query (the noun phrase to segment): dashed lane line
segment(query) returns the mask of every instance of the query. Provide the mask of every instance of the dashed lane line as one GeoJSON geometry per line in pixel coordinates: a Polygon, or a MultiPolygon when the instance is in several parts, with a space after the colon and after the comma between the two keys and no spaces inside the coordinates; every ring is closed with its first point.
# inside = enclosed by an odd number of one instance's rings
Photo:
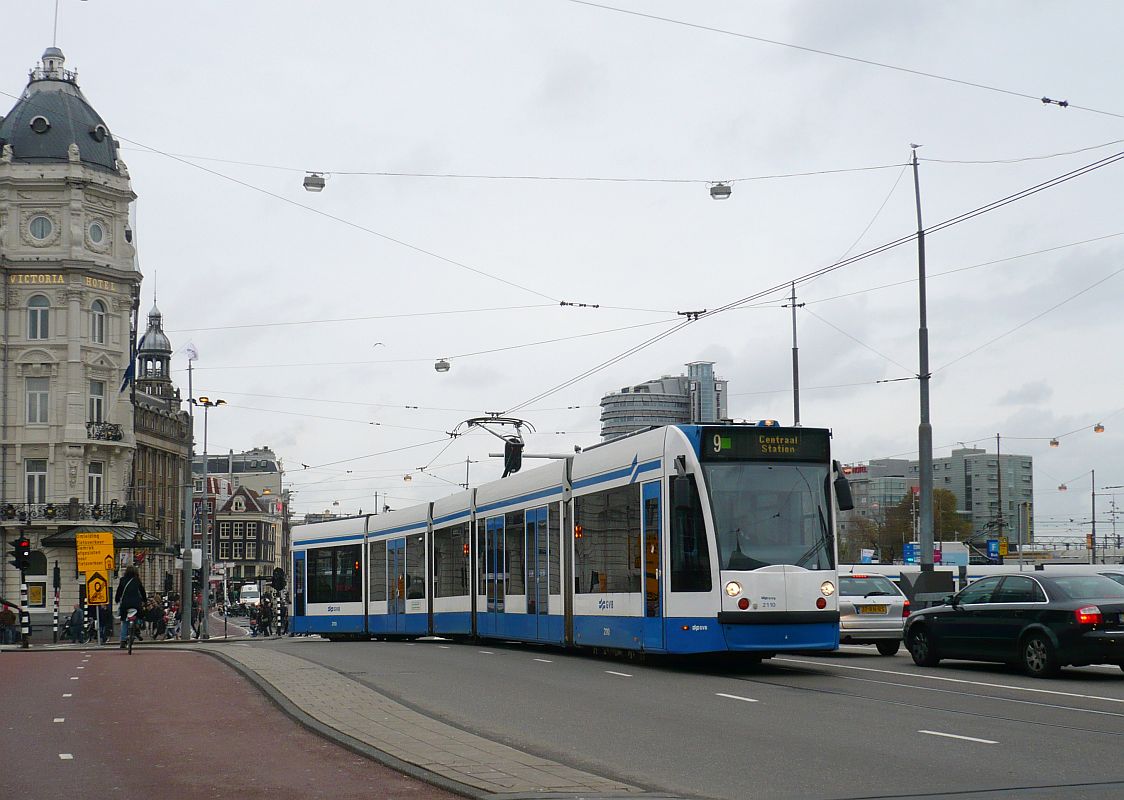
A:
{"type": "Polygon", "coordinates": [[[737,700],[751,703],[755,703],[759,702],[758,700],[741,696],[723,693],[716,693],[716,697],[717,696],[729,699],[737,700]]]}
{"type": "Polygon", "coordinates": [[[65,693],[61,696],[64,698],[68,698],[72,697],[72,694],[70,693],[65,693]]]}
{"type": "Polygon", "coordinates": [[[65,722],[65,718],[59,717],[58,718],[54,718],[53,721],[55,723],[61,723],[65,722]]]}
{"type": "Polygon", "coordinates": [[[606,674],[608,674],[616,676],[629,678],[633,677],[633,675],[626,673],[609,670],[605,670],[606,674]]]}
{"type": "Polygon", "coordinates": [[[1009,690],[1118,703],[1124,704],[1124,698],[1116,698],[1019,686],[999,684],[927,674],[918,672],[912,673],[848,665],[788,658],[774,658],[773,661],[860,671],[899,676],[917,679],[923,679],[1009,690]]]}
{"type": "Polygon", "coordinates": [[[535,658],[533,660],[538,662],[545,663],[553,663],[553,661],[549,659],[535,658]]]}
{"type": "Polygon", "coordinates": [[[478,651],[478,653],[483,654],[492,655],[496,654],[492,651],[478,651]]]}
{"type": "Polygon", "coordinates": [[[998,741],[941,732],[926,730],[919,730],[918,733],[940,737],[962,740],[976,743],[993,745],[999,743],[998,741]]]}
{"type": "Polygon", "coordinates": [[[77,676],[71,676],[69,679],[73,681],[75,681],[79,680],[79,677],[77,676]]]}
{"type": "Polygon", "coordinates": [[[73,760],[73,755],[69,753],[59,753],[59,760],[73,760]]]}

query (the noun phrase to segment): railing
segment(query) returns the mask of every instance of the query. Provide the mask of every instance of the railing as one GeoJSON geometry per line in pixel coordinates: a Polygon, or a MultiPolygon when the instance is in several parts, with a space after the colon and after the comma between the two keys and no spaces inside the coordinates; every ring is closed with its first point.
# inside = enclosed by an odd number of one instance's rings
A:
{"type": "Polygon", "coordinates": [[[121,441],[124,437],[122,426],[118,424],[103,422],[96,422],[92,421],[86,423],[87,434],[88,438],[96,440],[113,441],[121,441]]]}
{"type": "Polygon", "coordinates": [[[66,521],[91,520],[103,524],[114,524],[124,522],[136,522],[138,516],[135,503],[119,504],[116,500],[106,504],[88,504],[75,501],[70,503],[20,504],[7,504],[0,508],[0,520],[26,522],[36,520],[52,521],[59,520],[66,521]]]}

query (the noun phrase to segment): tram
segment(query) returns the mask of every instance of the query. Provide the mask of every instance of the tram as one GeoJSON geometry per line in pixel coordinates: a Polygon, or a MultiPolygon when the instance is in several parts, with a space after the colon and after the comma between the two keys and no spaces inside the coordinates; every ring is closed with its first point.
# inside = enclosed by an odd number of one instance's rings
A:
{"type": "Polygon", "coordinates": [[[296,526],[292,538],[293,611],[290,630],[335,639],[444,637],[491,638],[583,648],[680,654],[737,651],[760,657],[791,650],[832,650],[838,647],[836,508],[850,508],[850,490],[837,462],[831,460],[829,430],[740,424],[668,426],[636,433],[436,501],[400,510],[296,526]]]}

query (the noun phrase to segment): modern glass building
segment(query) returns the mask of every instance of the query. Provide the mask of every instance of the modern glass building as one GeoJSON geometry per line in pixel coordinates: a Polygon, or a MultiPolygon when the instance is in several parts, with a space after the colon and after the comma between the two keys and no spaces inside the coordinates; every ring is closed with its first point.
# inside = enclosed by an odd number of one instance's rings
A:
{"type": "Polygon", "coordinates": [[[727,417],[726,403],[727,380],[715,378],[713,362],[693,362],[687,365],[687,375],[666,376],[608,394],[601,399],[601,437],[605,440],[647,428],[676,424],[693,424],[719,422],[727,417]]]}

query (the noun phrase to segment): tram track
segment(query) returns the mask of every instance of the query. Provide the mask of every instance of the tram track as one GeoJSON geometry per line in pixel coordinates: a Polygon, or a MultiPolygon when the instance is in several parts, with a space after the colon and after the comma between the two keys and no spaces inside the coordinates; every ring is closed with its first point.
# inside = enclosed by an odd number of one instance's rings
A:
{"type": "MultiPolygon", "coordinates": [[[[891,706],[940,712],[978,719],[1038,726],[1055,730],[1098,734],[1119,738],[1124,737],[1124,730],[1114,731],[987,713],[874,696],[867,694],[837,689],[803,686],[797,684],[729,673],[711,673],[712,675],[748,684],[788,689],[809,694],[849,698],[891,706]]],[[[1015,703],[1020,705],[1112,717],[1124,717],[1124,713],[1080,708],[1080,707],[1001,697],[980,693],[861,678],[833,673],[829,671],[821,672],[790,667],[773,667],[779,669],[810,676],[820,675],[840,680],[848,680],[962,697],[966,698],[1015,703]]]]}

